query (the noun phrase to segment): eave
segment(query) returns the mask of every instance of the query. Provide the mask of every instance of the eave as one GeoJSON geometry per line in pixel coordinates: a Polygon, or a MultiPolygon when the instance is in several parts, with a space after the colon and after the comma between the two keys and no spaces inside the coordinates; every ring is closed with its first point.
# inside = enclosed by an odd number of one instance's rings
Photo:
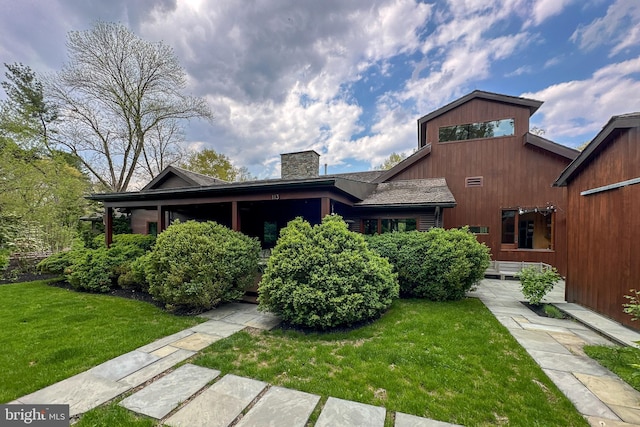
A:
{"type": "Polygon", "coordinates": [[[417,151],[390,169],[385,172],[372,182],[379,183],[384,182],[392,178],[411,166],[417,162],[431,153],[431,144],[427,144],[426,146],[422,147],[417,151]]]}
{"type": "Polygon", "coordinates": [[[195,187],[149,190],[137,192],[110,193],[93,194],[85,198],[91,200],[100,201],[114,205],[120,202],[143,201],[152,201],[204,197],[216,197],[240,195],[250,193],[274,193],[285,191],[305,190],[309,191],[318,190],[336,190],[349,196],[355,201],[363,199],[375,189],[375,184],[361,182],[338,178],[313,178],[298,180],[270,180],[220,184],[202,187],[195,187]]]}
{"type": "Polygon", "coordinates": [[[537,147],[545,150],[570,160],[574,160],[580,153],[578,150],[559,144],[547,139],[531,133],[525,133],[524,138],[523,145],[529,145],[537,147]]]}
{"type": "Polygon", "coordinates": [[[589,159],[596,154],[604,149],[609,140],[613,138],[619,130],[640,127],[640,113],[636,112],[612,117],[609,121],[603,128],[576,158],[565,169],[553,185],[557,187],[566,186],[570,180],[574,178],[586,165],[589,159]]]}
{"type": "Polygon", "coordinates": [[[419,146],[424,142],[423,127],[422,125],[470,101],[474,99],[481,99],[519,106],[528,108],[531,116],[539,109],[543,102],[537,100],[500,94],[484,91],[476,90],[434,111],[418,119],[418,136],[419,146]]]}

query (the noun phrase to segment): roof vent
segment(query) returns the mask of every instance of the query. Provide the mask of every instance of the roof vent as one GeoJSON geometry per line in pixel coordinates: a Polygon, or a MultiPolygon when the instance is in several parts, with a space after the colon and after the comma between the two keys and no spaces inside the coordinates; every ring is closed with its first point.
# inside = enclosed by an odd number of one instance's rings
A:
{"type": "Polygon", "coordinates": [[[465,180],[465,187],[483,187],[483,176],[478,176],[474,177],[466,177],[465,180]]]}

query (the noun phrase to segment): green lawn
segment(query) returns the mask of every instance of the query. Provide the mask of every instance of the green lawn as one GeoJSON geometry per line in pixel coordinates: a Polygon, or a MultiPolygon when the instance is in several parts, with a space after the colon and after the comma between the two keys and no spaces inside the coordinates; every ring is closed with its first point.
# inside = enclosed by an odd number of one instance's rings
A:
{"type": "Polygon", "coordinates": [[[0,286],[0,403],[4,403],[66,378],[159,338],[187,328],[203,320],[196,318],[171,315],[148,303],[104,295],[80,293],[50,286],[43,281],[0,286]]]}
{"type": "Polygon", "coordinates": [[[623,380],[640,392],[640,349],[631,347],[597,346],[585,346],[584,350],[587,355],[596,360],[602,365],[616,374],[623,380]]]}
{"type": "MultiPolygon", "coordinates": [[[[522,426],[584,426],[588,424],[536,364],[478,299],[467,299],[459,302],[437,303],[414,300],[398,300],[379,321],[353,331],[332,333],[303,333],[295,331],[239,332],[206,348],[193,363],[221,370],[223,374],[232,373],[327,397],[332,396],[386,407],[388,411],[398,411],[468,426],[490,426],[501,425],[522,426]]],[[[388,415],[387,426],[392,425],[388,415]]]]}

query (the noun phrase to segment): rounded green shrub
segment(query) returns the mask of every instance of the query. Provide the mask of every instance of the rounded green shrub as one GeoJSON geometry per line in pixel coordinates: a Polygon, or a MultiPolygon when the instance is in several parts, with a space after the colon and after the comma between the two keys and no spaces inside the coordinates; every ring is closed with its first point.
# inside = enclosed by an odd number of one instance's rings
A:
{"type": "Polygon", "coordinates": [[[148,247],[148,239],[140,239],[136,236],[129,239],[124,239],[120,241],[114,241],[110,248],[103,247],[96,249],[85,249],[75,254],[73,264],[65,269],[65,276],[70,285],[77,289],[86,290],[94,292],[107,292],[117,285],[119,277],[126,274],[129,270],[131,263],[149,251],[144,248],[148,247]]]}
{"type": "Polygon", "coordinates": [[[292,325],[321,330],[350,325],[380,316],[398,295],[397,279],[388,261],[368,248],[363,236],[349,231],[346,224],[339,215],[325,216],[321,224],[313,227],[301,218],[296,218],[283,229],[270,257],[259,287],[259,307],[277,314],[292,325]]]}
{"type": "Polygon", "coordinates": [[[556,269],[554,268],[542,268],[533,266],[522,269],[517,275],[521,283],[521,290],[524,296],[531,305],[538,305],[548,292],[552,290],[555,285],[561,278],[556,269]]]}
{"type": "Polygon", "coordinates": [[[39,263],[37,267],[39,271],[55,274],[64,274],[66,279],[71,286],[77,289],[95,292],[106,292],[115,287],[121,276],[127,275],[134,261],[149,251],[155,242],[155,236],[151,236],[131,234],[116,235],[110,248],[105,248],[103,240],[102,245],[96,248],[85,248],[82,243],[75,243],[71,250],[54,254],[39,263]]]}
{"type": "Polygon", "coordinates": [[[36,267],[37,270],[42,273],[63,275],[69,267],[71,267],[74,263],[78,262],[80,257],[83,256],[85,249],[81,244],[79,245],[75,245],[69,250],[58,252],[51,255],[38,263],[36,267]]]}
{"type": "Polygon", "coordinates": [[[260,246],[258,241],[214,222],[202,222],[188,221],[183,223],[174,223],[158,236],[155,246],[146,259],[145,271],[150,294],[170,308],[178,306],[195,310],[207,310],[221,303],[239,299],[253,282],[257,272],[260,246]]]}
{"type": "Polygon", "coordinates": [[[403,233],[388,233],[369,237],[368,242],[371,248],[388,259],[394,266],[400,285],[401,296],[424,298],[435,301],[456,300],[463,298],[468,290],[483,277],[490,260],[489,249],[483,244],[479,243],[473,234],[466,229],[449,229],[433,228],[426,232],[415,231],[403,233]]]}

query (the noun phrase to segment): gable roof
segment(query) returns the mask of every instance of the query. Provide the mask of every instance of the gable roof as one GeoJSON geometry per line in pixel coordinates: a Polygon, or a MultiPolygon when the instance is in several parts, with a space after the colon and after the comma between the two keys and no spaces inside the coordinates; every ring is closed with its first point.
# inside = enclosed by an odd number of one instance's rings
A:
{"type": "Polygon", "coordinates": [[[171,176],[176,176],[186,182],[188,187],[198,187],[226,183],[226,181],[191,171],[175,166],[168,166],[158,175],[140,190],[144,191],[156,189],[171,176]]]}
{"type": "Polygon", "coordinates": [[[448,187],[445,178],[432,178],[426,179],[403,180],[379,183],[374,191],[367,197],[355,205],[362,207],[420,207],[429,206],[452,207],[456,205],[455,199],[448,187]]]}
{"type": "Polygon", "coordinates": [[[566,158],[570,160],[574,160],[580,153],[580,151],[557,143],[537,135],[528,132],[524,136],[524,145],[530,145],[538,147],[558,155],[566,158]]]}
{"type": "Polygon", "coordinates": [[[554,183],[553,186],[566,186],[570,180],[574,178],[579,172],[585,168],[590,158],[605,149],[610,140],[621,130],[631,128],[640,127],[640,112],[636,112],[622,115],[612,116],[608,122],[596,136],[573,161],[565,169],[554,183]]]}
{"type": "Polygon", "coordinates": [[[544,102],[526,98],[500,94],[478,90],[472,92],[436,110],[422,117],[418,121],[419,124],[429,121],[474,99],[482,99],[520,106],[529,108],[531,116],[535,113],[544,102]]]}

